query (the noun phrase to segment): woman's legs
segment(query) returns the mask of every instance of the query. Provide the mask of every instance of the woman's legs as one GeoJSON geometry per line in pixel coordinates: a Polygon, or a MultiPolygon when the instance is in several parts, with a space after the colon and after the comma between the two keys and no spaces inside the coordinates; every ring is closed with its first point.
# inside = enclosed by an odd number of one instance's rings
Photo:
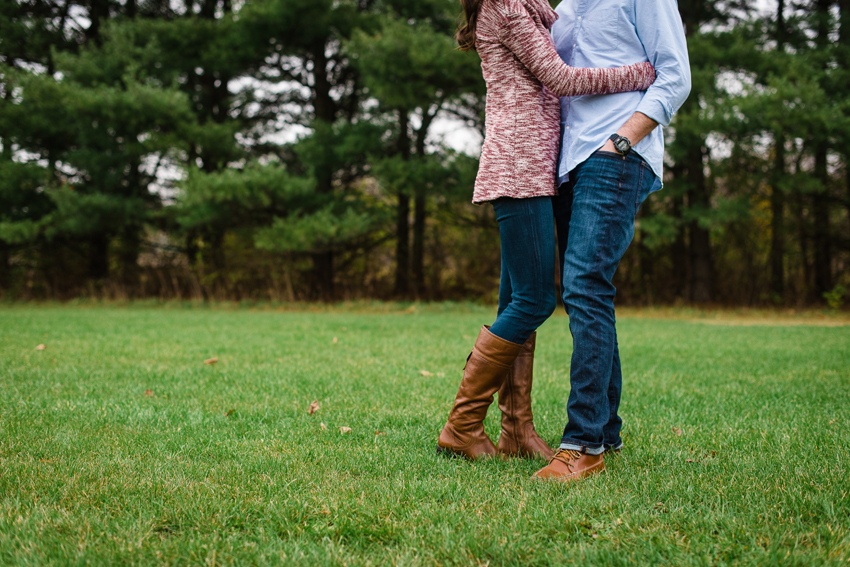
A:
{"type": "Polygon", "coordinates": [[[524,344],[542,323],[552,315],[556,306],[556,293],[554,281],[556,257],[556,247],[551,197],[517,199],[504,198],[494,201],[493,205],[499,225],[501,244],[502,271],[499,297],[500,301],[498,317],[489,330],[495,335],[510,342],[524,344]]]}
{"type": "Polygon", "coordinates": [[[554,222],[550,197],[518,200],[503,199],[493,203],[499,220],[502,245],[502,269],[499,312],[491,331],[507,340],[523,344],[523,348],[504,380],[498,393],[498,401],[502,416],[502,428],[497,448],[498,453],[514,456],[550,458],[554,452],[535,430],[532,413],[531,394],[533,382],[533,361],[537,329],[554,311],[556,301],[554,280],[555,256],[554,222]]]}
{"type": "Polygon", "coordinates": [[[555,256],[554,223],[550,197],[528,199],[500,199],[493,204],[499,221],[502,244],[502,282],[500,290],[500,307],[496,322],[489,330],[483,327],[465,367],[463,376],[453,408],[438,441],[438,452],[462,456],[472,459],[496,454],[496,448],[484,432],[483,421],[496,392],[500,391],[505,442],[499,441],[503,453],[521,455],[547,455],[551,451],[534,431],[531,419],[531,359],[534,342],[529,340],[539,325],[555,310],[554,274],[555,256]]]}

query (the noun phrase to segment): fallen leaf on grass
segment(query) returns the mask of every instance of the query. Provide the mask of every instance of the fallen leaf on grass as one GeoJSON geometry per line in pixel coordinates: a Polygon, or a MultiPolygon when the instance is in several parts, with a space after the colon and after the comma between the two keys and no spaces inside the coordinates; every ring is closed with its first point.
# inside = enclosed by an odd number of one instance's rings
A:
{"type": "Polygon", "coordinates": [[[673,427],[672,430],[677,436],[681,436],[683,435],[683,431],[681,428],[673,427]]]}
{"type": "Polygon", "coordinates": [[[592,535],[593,540],[594,539],[598,539],[598,534],[594,533],[592,535]]]}
{"type": "Polygon", "coordinates": [[[340,432],[343,434],[347,434],[351,432],[353,430],[349,427],[344,426],[340,427],[340,432]]]}
{"type": "Polygon", "coordinates": [[[836,419],[834,419],[830,421],[829,424],[830,425],[834,424],[836,421],[836,419]]]}
{"type": "Polygon", "coordinates": [[[218,357],[214,357],[209,359],[204,360],[204,364],[209,365],[213,365],[217,363],[218,361],[218,357]]]}
{"type": "Polygon", "coordinates": [[[40,344],[35,347],[35,350],[41,351],[46,349],[47,348],[45,344],[40,344]]]}
{"type": "Polygon", "coordinates": [[[326,430],[327,429],[326,425],[322,422],[321,424],[320,422],[320,426],[322,430],[326,430]]]}
{"type": "Polygon", "coordinates": [[[316,411],[320,409],[320,407],[316,399],[310,405],[308,409],[308,413],[309,415],[313,415],[316,411]]]}
{"type": "Polygon", "coordinates": [[[144,393],[145,396],[154,396],[154,392],[150,389],[147,389],[144,393]]]}
{"type": "Polygon", "coordinates": [[[433,373],[426,370],[420,370],[420,374],[425,377],[429,377],[434,375],[433,373]]]}
{"type": "Polygon", "coordinates": [[[376,437],[378,435],[384,435],[386,434],[382,431],[376,431],[375,433],[376,437]]]}
{"type": "Polygon", "coordinates": [[[699,463],[700,461],[693,459],[687,459],[686,462],[691,463],[699,463]]]}
{"type": "Polygon", "coordinates": [[[338,343],[338,339],[337,337],[333,337],[333,344],[337,344],[338,343]]]}
{"type": "Polygon", "coordinates": [[[236,410],[234,409],[230,409],[224,412],[225,417],[228,417],[235,416],[236,412],[236,410]]]}

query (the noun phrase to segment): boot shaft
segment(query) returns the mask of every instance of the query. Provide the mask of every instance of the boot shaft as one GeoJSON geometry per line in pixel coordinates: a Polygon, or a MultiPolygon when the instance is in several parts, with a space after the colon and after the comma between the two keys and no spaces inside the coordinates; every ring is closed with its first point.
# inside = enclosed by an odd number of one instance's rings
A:
{"type": "Polygon", "coordinates": [[[464,374],[456,398],[450,421],[454,415],[462,421],[483,421],[486,416],[487,409],[492,402],[495,394],[501,387],[524,345],[509,342],[493,334],[484,326],[481,330],[471,353],[464,368],[464,374]]]}

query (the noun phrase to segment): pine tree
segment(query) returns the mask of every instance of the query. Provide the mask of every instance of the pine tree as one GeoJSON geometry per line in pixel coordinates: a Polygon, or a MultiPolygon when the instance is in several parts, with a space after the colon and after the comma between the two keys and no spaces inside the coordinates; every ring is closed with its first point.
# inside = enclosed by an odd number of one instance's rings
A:
{"type": "Polygon", "coordinates": [[[467,94],[482,91],[482,83],[478,59],[471,55],[458,52],[453,35],[452,16],[456,8],[453,2],[435,2],[430,11],[419,5],[400,4],[388,7],[382,16],[380,28],[371,33],[364,31],[357,33],[349,44],[349,50],[362,77],[367,94],[377,100],[383,113],[396,119],[395,144],[392,160],[401,161],[393,167],[381,167],[383,184],[392,188],[396,198],[396,245],[395,294],[399,296],[422,295],[425,276],[424,257],[425,229],[429,191],[449,175],[439,168],[440,157],[429,153],[427,141],[431,126],[438,115],[467,94]],[[411,198],[413,202],[413,239],[411,247],[409,222],[411,198]]]}

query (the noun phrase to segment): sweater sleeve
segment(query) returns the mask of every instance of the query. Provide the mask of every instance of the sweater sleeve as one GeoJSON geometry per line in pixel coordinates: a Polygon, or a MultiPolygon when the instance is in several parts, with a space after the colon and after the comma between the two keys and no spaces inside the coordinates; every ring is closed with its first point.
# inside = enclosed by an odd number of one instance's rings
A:
{"type": "Polygon", "coordinates": [[[559,97],[614,93],[630,91],[646,90],[655,81],[655,71],[651,64],[647,62],[616,68],[577,68],[568,66],[562,61],[550,39],[541,32],[530,15],[522,9],[506,13],[499,31],[499,39],[535,77],[554,94],[559,97]]]}

